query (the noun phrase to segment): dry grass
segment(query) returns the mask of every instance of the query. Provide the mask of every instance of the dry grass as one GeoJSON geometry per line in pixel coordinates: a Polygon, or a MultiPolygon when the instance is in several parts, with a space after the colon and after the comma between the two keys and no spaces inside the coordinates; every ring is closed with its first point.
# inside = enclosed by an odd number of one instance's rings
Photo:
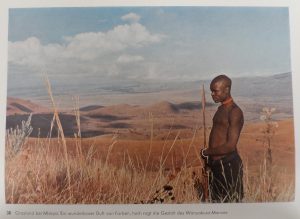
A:
{"type": "MultiPolygon", "coordinates": [[[[192,169],[181,170],[178,173],[171,171],[167,173],[162,168],[157,171],[148,171],[141,163],[139,168],[128,154],[123,154],[122,167],[117,167],[109,163],[109,153],[101,159],[95,158],[95,146],[91,145],[88,151],[84,152],[82,158],[80,153],[69,156],[70,184],[68,182],[66,163],[64,161],[64,151],[59,149],[55,144],[62,146],[61,140],[49,142],[47,139],[36,139],[34,145],[27,144],[17,156],[6,159],[6,199],[7,203],[103,203],[149,203],[154,200],[158,193],[163,193],[158,196],[160,202],[172,203],[197,202],[196,194],[193,188],[192,169]],[[161,190],[167,185],[172,186],[172,195],[161,190]],[[171,198],[175,196],[175,200],[171,200],[171,198]]],[[[114,139],[108,147],[110,149],[115,143],[114,139]]]]}
{"type": "MultiPolygon", "coordinates": [[[[191,176],[192,169],[165,171],[165,164],[170,153],[175,144],[177,137],[174,140],[167,153],[161,155],[159,167],[158,171],[152,171],[153,161],[150,165],[151,152],[153,137],[153,120],[150,114],[151,126],[151,135],[147,159],[145,164],[143,160],[135,159],[135,163],[127,151],[120,157],[122,165],[118,167],[112,165],[109,161],[112,150],[117,141],[117,135],[112,138],[105,155],[96,156],[97,150],[95,143],[90,144],[83,152],[82,147],[82,141],[80,131],[80,120],[78,104],[73,108],[77,119],[78,133],[74,133],[75,138],[72,141],[72,149],[68,148],[66,139],[63,132],[58,113],[48,80],[47,81],[48,91],[53,105],[54,117],[51,126],[55,120],[60,131],[57,139],[42,139],[38,138],[29,140],[25,138],[26,142],[15,157],[7,156],[6,163],[6,199],[7,203],[90,203],[106,204],[113,203],[164,203],[175,202],[180,203],[187,202],[197,202],[196,195],[192,185],[193,181],[191,176]],[[75,142],[75,153],[70,153],[74,147],[75,142]],[[176,199],[174,196],[175,193],[179,195],[176,199]]],[[[6,152],[9,154],[11,150],[11,144],[6,143],[6,152]]],[[[8,132],[7,139],[12,139],[8,132]]]]}
{"type": "MultiPolygon", "coordinates": [[[[59,136],[55,138],[25,138],[21,148],[15,155],[11,157],[12,149],[11,140],[12,136],[7,131],[6,146],[5,180],[6,190],[6,203],[28,203],[61,204],[71,203],[92,204],[122,204],[145,203],[199,203],[199,197],[194,185],[201,180],[201,163],[199,159],[199,151],[202,139],[197,138],[197,128],[194,132],[193,137],[185,140],[178,138],[179,132],[175,135],[171,135],[171,128],[164,140],[154,141],[154,130],[155,121],[152,115],[149,115],[150,125],[150,137],[148,141],[139,141],[119,140],[117,134],[110,139],[100,140],[96,138],[82,140],[80,129],[79,98],[75,101],[74,112],[77,119],[78,132],[74,134],[74,139],[66,139],[60,123],[59,116],[51,90],[50,84],[47,82],[49,95],[52,100],[54,115],[51,127],[55,121],[59,129],[59,136]]],[[[256,171],[249,170],[248,160],[252,158],[241,152],[244,163],[244,181],[245,195],[244,202],[294,201],[294,176],[282,171],[282,165],[276,163],[276,158],[272,163],[272,176],[268,175],[267,161],[264,155],[256,165],[256,171]]]]}
{"type": "MultiPolygon", "coordinates": [[[[189,160],[196,155],[197,150],[192,150],[198,142],[194,138],[189,140],[188,148],[180,150],[177,138],[164,142],[164,147],[160,154],[157,158],[156,143],[149,140],[148,152],[135,157],[132,152],[125,150],[117,154],[118,149],[127,141],[119,141],[117,135],[111,139],[101,143],[95,139],[83,140],[78,136],[73,139],[68,139],[64,142],[61,138],[53,139],[28,139],[16,156],[7,156],[5,181],[6,185],[6,203],[80,203],[85,204],[90,203],[109,204],[123,203],[195,203],[199,202],[198,195],[194,188],[195,176],[200,176],[200,167],[192,167],[195,165],[189,165],[189,160]],[[65,154],[64,144],[68,145],[68,165],[65,161],[65,154]],[[172,186],[172,191],[164,191],[165,185],[172,186]],[[68,178],[68,166],[69,168],[70,178],[68,178]],[[105,151],[98,148],[106,148],[105,151]],[[182,155],[179,159],[178,153],[182,155]]],[[[259,172],[249,171],[247,159],[244,158],[244,172],[245,202],[290,201],[294,199],[294,181],[289,181],[290,177],[281,171],[275,171],[280,168],[273,162],[273,174],[272,179],[268,177],[265,158],[261,160],[259,172]]],[[[9,144],[6,144],[6,153],[9,153],[9,144]]]]}

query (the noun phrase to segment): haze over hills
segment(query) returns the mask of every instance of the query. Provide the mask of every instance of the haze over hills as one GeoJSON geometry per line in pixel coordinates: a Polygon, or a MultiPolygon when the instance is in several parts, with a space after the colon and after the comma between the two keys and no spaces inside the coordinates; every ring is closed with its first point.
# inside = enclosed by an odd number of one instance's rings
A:
{"type": "Polygon", "coordinates": [[[234,86],[232,91],[239,96],[248,97],[273,97],[274,99],[278,98],[287,97],[292,97],[292,77],[291,73],[284,73],[266,77],[241,78],[233,79],[234,86]]]}
{"type": "MultiPolygon", "coordinates": [[[[199,101],[200,97],[202,84],[204,83],[207,94],[210,94],[209,85],[211,80],[187,81],[174,81],[170,82],[164,81],[136,80],[128,81],[112,81],[105,83],[96,81],[88,83],[83,79],[81,84],[73,84],[70,82],[60,85],[51,80],[53,94],[59,105],[63,108],[71,108],[75,105],[71,97],[74,96],[80,96],[80,106],[99,105],[115,105],[125,103],[139,105],[147,105],[161,101],[178,102],[199,101]]],[[[259,100],[263,98],[262,102],[265,103],[267,98],[272,99],[288,99],[292,100],[292,75],[290,71],[287,73],[278,74],[265,77],[248,77],[232,78],[233,84],[232,91],[233,97],[241,97],[259,100]]],[[[49,105],[49,99],[46,88],[44,84],[28,87],[18,87],[8,84],[8,96],[31,100],[44,105],[49,105]]],[[[212,101],[208,97],[206,101],[212,101]]]]}
{"type": "MultiPolygon", "coordinates": [[[[152,88],[150,83],[146,86],[132,86],[130,92],[126,91],[121,87],[118,94],[116,92],[117,87],[113,88],[110,96],[101,94],[80,97],[81,108],[80,108],[82,136],[89,137],[98,135],[111,134],[117,131],[125,136],[129,133],[135,133],[136,137],[143,138],[147,136],[146,132],[149,130],[149,116],[156,119],[156,129],[162,132],[167,131],[171,128],[186,131],[200,126],[201,122],[201,85],[204,84],[206,88],[207,110],[208,126],[211,121],[212,116],[219,104],[212,103],[208,89],[210,81],[195,81],[193,82],[187,82],[168,84],[156,84],[152,88]],[[103,105],[103,97],[105,96],[111,100],[103,105]],[[148,85],[153,91],[146,92],[148,85]]],[[[292,98],[292,85],[291,73],[284,73],[267,77],[239,78],[232,79],[233,83],[232,94],[235,100],[242,109],[244,113],[245,121],[259,121],[261,111],[263,107],[275,107],[276,111],[273,116],[274,120],[279,120],[293,117],[292,98]]],[[[29,114],[33,112],[32,123],[34,130],[32,134],[34,136],[46,137],[49,136],[50,127],[53,116],[50,103],[47,107],[45,105],[41,105],[39,101],[35,102],[35,98],[28,100],[8,97],[7,104],[7,128],[13,128],[20,124],[22,120],[26,120],[29,114]]],[[[77,130],[76,118],[72,109],[67,107],[65,108],[59,108],[62,125],[65,131],[66,136],[73,137],[77,130]]],[[[52,135],[54,136],[58,133],[55,126],[52,135]]],[[[65,99],[56,97],[61,102],[65,99]]],[[[69,96],[68,101],[73,101],[69,96]]]]}

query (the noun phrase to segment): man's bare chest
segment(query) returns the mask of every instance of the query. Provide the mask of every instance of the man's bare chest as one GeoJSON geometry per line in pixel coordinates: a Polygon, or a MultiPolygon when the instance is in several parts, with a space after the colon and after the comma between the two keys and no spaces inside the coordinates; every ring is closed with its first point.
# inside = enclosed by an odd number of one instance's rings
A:
{"type": "Polygon", "coordinates": [[[213,125],[216,126],[228,126],[229,122],[229,114],[228,110],[220,108],[219,108],[215,114],[213,118],[213,125]]]}

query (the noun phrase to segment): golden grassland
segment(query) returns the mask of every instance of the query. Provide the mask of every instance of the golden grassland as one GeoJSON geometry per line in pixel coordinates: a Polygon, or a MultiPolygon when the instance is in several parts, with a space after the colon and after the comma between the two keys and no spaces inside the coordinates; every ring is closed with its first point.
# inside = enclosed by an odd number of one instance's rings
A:
{"type": "MultiPolygon", "coordinates": [[[[203,140],[200,130],[195,130],[192,138],[180,139],[180,133],[176,131],[176,136],[171,129],[165,140],[156,140],[152,130],[150,136],[149,140],[130,140],[118,138],[118,135],[83,139],[78,137],[65,139],[59,138],[28,138],[17,155],[12,154],[8,138],[6,145],[6,165],[5,169],[6,203],[47,203],[56,204],[65,203],[122,204],[145,203],[200,203],[194,184],[200,177],[201,164],[198,154],[203,140]]],[[[246,124],[241,135],[238,148],[244,163],[244,181],[245,195],[244,202],[259,202],[290,201],[294,200],[294,185],[295,187],[293,120],[279,121],[279,127],[272,140],[273,159],[272,166],[272,175],[268,175],[268,169],[265,155],[266,149],[259,140],[264,123],[246,124]]]]}

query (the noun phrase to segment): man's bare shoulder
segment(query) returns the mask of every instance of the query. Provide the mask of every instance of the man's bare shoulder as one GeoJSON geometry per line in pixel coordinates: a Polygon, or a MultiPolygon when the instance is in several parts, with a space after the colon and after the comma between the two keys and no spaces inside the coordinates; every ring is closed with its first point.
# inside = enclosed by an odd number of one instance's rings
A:
{"type": "Polygon", "coordinates": [[[240,107],[235,103],[233,105],[232,111],[236,112],[243,113],[240,107]]]}
{"type": "Polygon", "coordinates": [[[239,106],[235,103],[234,103],[230,112],[230,116],[232,119],[236,119],[240,120],[238,119],[243,119],[243,112],[239,106]]]}

